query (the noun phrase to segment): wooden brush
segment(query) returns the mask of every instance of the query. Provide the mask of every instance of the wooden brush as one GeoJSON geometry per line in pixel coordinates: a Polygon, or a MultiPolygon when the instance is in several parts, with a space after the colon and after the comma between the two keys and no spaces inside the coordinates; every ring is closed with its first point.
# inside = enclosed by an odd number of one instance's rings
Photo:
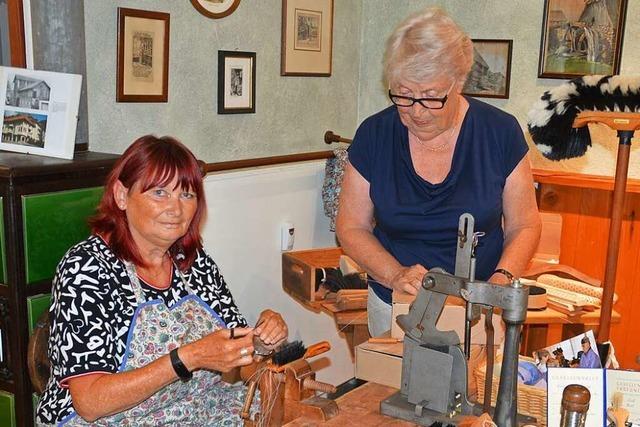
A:
{"type": "Polygon", "coordinates": [[[607,409],[607,414],[610,419],[614,422],[616,427],[625,427],[627,420],[629,416],[629,411],[622,407],[623,401],[623,394],[620,392],[614,392],[612,399],[612,406],[607,409]]]}

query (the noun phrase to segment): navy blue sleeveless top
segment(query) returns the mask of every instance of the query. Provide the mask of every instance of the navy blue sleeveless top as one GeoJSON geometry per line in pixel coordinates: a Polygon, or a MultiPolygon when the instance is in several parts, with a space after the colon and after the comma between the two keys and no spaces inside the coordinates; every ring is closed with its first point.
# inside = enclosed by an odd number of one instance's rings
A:
{"type": "MultiPolygon", "coordinates": [[[[435,185],[421,178],[414,168],[410,154],[407,128],[401,122],[396,107],[392,106],[366,119],[360,126],[349,149],[349,161],[370,184],[370,197],[374,206],[375,227],[373,232],[384,248],[404,266],[420,264],[429,269],[439,266],[450,272],[454,271],[459,216],[467,211],[475,217],[475,231],[483,231],[486,235],[480,238],[476,251],[476,278],[487,281],[495,269],[502,253],[504,238],[502,226],[502,194],[506,179],[529,150],[516,118],[492,106],[472,98],[466,98],[469,106],[460,131],[453,156],[451,170],[443,182],[435,185]]],[[[370,285],[378,296],[387,303],[391,303],[391,290],[374,281],[370,281],[370,285]]]]}

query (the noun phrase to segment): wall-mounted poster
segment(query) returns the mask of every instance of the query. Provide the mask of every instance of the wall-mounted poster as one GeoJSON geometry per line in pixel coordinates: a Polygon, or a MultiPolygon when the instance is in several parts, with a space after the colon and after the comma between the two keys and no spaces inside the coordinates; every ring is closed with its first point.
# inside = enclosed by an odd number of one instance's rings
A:
{"type": "Polygon", "coordinates": [[[288,76],[330,76],[332,68],[332,42],[333,20],[333,0],[283,0],[282,11],[282,36],[281,75],[288,76]]]}
{"type": "Polygon", "coordinates": [[[170,17],[168,13],[122,8],[118,8],[118,49],[116,102],[167,102],[168,98],[169,29],[169,23],[170,17]]]}
{"type": "Polygon", "coordinates": [[[256,52],[226,51],[218,51],[218,114],[255,113],[256,79],[256,52]]]}
{"type": "Polygon", "coordinates": [[[476,39],[472,39],[474,50],[474,63],[463,90],[463,93],[470,96],[496,98],[509,98],[510,75],[511,69],[512,40],[476,39]]]}
{"type": "Polygon", "coordinates": [[[11,151],[69,159],[73,158],[77,119],[82,79],[81,75],[67,74],[6,67],[0,67],[0,98],[3,102],[0,106],[0,120],[2,131],[0,149],[11,151]]]}
{"type": "Polygon", "coordinates": [[[549,78],[572,78],[590,74],[599,74],[603,75],[618,74],[619,70],[627,0],[545,0],[538,76],[549,78]]]}

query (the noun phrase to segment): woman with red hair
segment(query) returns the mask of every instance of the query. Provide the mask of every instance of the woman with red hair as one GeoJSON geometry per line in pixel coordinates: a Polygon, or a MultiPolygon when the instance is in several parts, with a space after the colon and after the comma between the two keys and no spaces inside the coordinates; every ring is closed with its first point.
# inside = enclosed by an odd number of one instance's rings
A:
{"type": "Polygon", "coordinates": [[[249,328],[239,311],[215,263],[203,249],[199,231],[206,207],[200,168],[197,160],[185,146],[173,138],[148,136],[137,139],[116,163],[108,178],[97,215],[90,221],[92,235],[69,250],[58,266],[53,283],[49,352],[52,374],[38,406],[37,422],[46,425],[232,425],[239,423],[244,389],[221,382],[219,373],[252,363],[255,340],[272,350],[287,338],[287,327],[280,315],[270,310],[262,312],[255,328],[249,328]]]}

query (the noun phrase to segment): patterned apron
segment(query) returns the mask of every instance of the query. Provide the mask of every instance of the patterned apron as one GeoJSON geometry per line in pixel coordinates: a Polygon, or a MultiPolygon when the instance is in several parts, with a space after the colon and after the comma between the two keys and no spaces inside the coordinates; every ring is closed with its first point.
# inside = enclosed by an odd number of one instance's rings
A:
{"type": "MultiPolygon", "coordinates": [[[[74,412],[61,421],[60,426],[160,426],[164,425],[181,426],[193,425],[200,426],[238,426],[243,424],[240,415],[246,389],[243,385],[231,385],[222,381],[219,373],[205,370],[198,370],[193,373],[193,377],[189,382],[176,381],[163,388],[137,406],[123,412],[88,423],[74,412]]],[[[132,319],[127,340],[127,347],[119,372],[136,369],[146,365],[176,348],[199,339],[207,334],[226,327],[222,319],[203,301],[193,292],[183,274],[175,267],[189,295],[182,298],[172,307],[168,308],[162,300],[158,299],[146,302],[134,266],[130,263],[126,263],[127,270],[138,304],[132,319]]],[[[255,398],[253,409],[257,408],[255,398]]]]}

